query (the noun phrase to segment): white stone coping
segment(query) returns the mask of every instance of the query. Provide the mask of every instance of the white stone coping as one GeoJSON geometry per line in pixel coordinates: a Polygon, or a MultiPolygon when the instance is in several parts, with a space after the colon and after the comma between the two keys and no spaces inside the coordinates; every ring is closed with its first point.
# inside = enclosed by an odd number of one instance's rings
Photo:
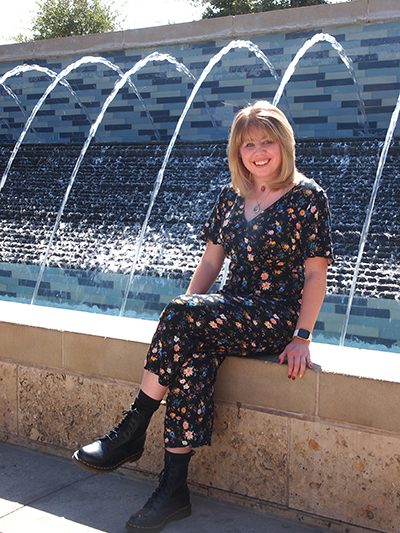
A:
{"type": "Polygon", "coordinates": [[[0,301],[0,322],[50,329],[57,331],[71,332],[102,337],[145,343],[150,343],[157,325],[156,321],[134,318],[121,317],[66,309],[4,301],[0,301]],[[132,326],[132,320],[136,322],[132,326]]]}
{"type": "MultiPolygon", "coordinates": [[[[137,342],[149,345],[157,325],[156,321],[134,318],[120,317],[86,312],[10,302],[0,301],[0,322],[55,330],[137,342]]],[[[316,369],[323,372],[339,374],[384,381],[400,383],[400,354],[395,353],[318,343],[312,342],[311,347],[312,359],[316,369]]]]}

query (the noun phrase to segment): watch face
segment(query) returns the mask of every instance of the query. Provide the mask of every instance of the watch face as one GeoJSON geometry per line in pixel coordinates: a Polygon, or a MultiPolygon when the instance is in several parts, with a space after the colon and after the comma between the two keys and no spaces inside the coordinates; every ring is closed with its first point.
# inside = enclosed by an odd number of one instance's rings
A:
{"type": "Polygon", "coordinates": [[[299,329],[298,334],[297,336],[303,339],[308,340],[309,336],[310,336],[310,332],[304,329],[299,329]]]}

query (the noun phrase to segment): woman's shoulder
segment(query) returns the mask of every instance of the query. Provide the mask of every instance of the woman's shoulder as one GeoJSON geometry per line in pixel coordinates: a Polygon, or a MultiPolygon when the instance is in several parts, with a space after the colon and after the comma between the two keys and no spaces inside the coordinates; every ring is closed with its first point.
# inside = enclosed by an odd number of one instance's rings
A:
{"type": "Polygon", "coordinates": [[[236,200],[236,199],[239,195],[237,190],[233,187],[232,183],[225,185],[222,189],[220,195],[220,200],[224,201],[226,200],[231,201],[236,200]]]}
{"type": "Polygon", "coordinates": [[[325,196],[325,192],[323,188],[312,178],[308,178],[302,174],[299,173],[297,176],[295,188],[298,190],[303,192],[304,194],[320,196],[321,195],[325,196]]]}

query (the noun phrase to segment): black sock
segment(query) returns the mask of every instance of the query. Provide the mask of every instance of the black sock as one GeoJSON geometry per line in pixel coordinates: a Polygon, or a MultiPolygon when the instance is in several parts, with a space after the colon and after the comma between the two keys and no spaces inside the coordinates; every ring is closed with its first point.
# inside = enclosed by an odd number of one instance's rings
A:
{"type": "Polygon", "coordinates": [[[173,453],[167,450],[165,450],[165,461],[166,463],[170,462],[174,463],[183,464],[187,463],[188,464],[194,452],[191,450],[186,453],[173,453]]]}
{"type": "Polygon", "coordinates": [[[158,408],[161,402],[150,397],[140,389],[138,394],[132,407],[138,409],[138,411],[143,412],[151,416],[158,408]]]}

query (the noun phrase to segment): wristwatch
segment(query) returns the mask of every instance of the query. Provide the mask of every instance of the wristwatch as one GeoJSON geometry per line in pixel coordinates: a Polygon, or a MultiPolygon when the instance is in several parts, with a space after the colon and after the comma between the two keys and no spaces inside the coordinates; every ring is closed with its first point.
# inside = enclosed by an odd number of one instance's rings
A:
{"type": "Polygon", "coordinates": [[[294,332],[293,337],[298,337],[306,341],[311,341],[312,339],[312,333],[309,331],[305,329],[299,328],[301,329],[296,329],[294,332]]]}

